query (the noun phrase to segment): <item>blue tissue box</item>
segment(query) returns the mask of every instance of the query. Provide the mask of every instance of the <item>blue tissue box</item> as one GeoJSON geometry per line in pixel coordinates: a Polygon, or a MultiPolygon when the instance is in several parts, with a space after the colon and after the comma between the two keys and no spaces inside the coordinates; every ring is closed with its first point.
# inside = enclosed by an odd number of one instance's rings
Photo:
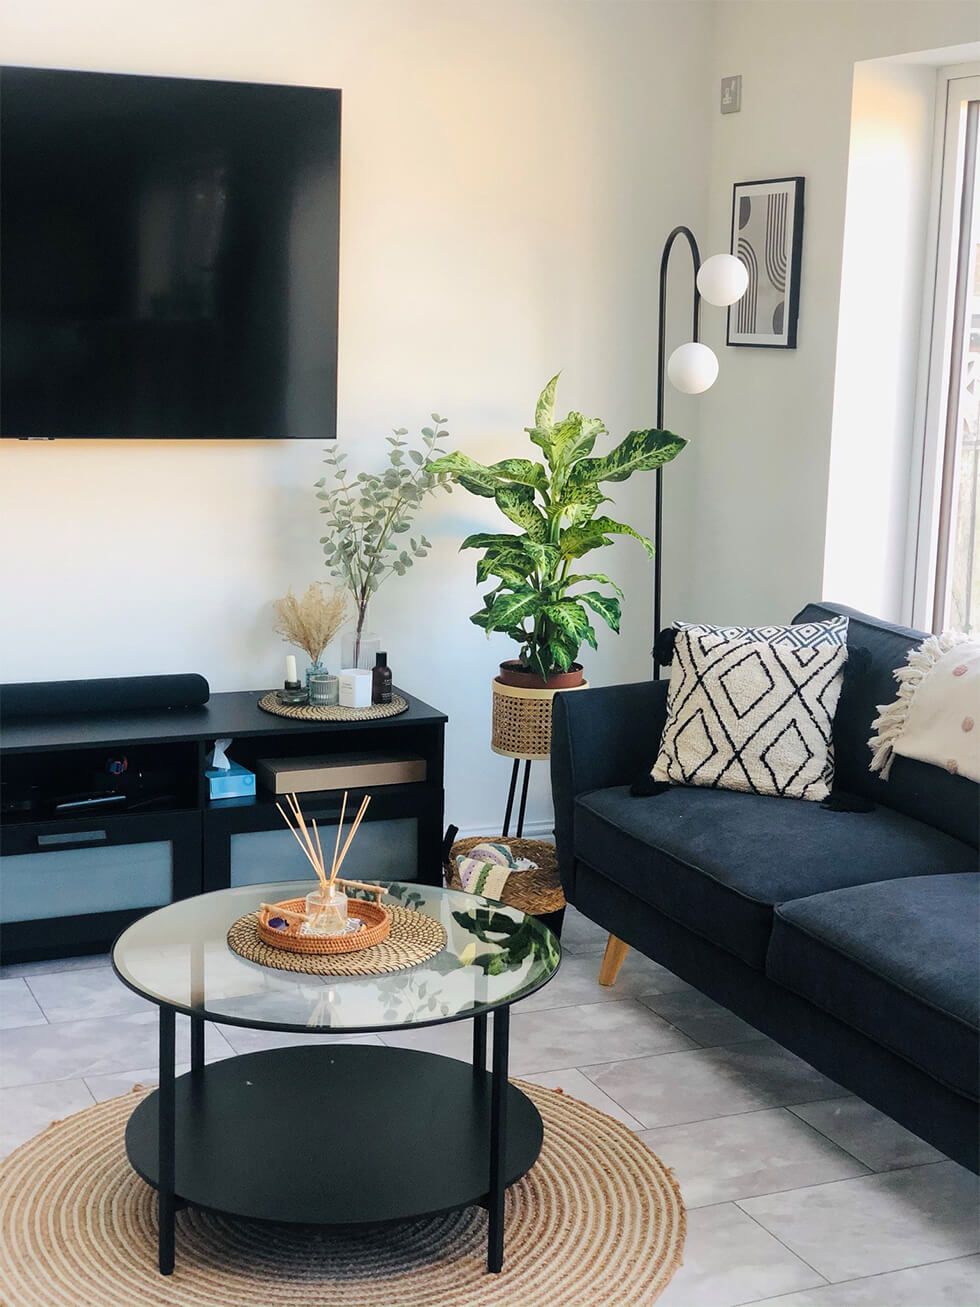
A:
{"type": "Polygon", "coordinates": [[[256,778],[255,773],[232,761],[229,769],[225,770],[213,768],[205,770],[205,775],[209,783],[210,800],[254,796],[256,792],[256,778]]]}

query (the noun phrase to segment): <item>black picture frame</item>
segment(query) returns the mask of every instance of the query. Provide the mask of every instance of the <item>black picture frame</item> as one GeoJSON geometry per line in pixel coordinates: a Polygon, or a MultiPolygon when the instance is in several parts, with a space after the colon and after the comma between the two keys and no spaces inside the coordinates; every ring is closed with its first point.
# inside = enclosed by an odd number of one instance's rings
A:
{"type": "Polygon", "coordinates": [[[794,176],[735,183],[732,191],[731,250],[745,265],[749,274],[749,286],[742,298],[728,309],[726,344],[733,347],[795,349],[797,345],[804,217],[804,177],[794,176]],[[764,312],[769,330],[757,330],[764,312]],[[761,206],[751,201],[765,200],[764,213],[759,213],[761,206]]]}

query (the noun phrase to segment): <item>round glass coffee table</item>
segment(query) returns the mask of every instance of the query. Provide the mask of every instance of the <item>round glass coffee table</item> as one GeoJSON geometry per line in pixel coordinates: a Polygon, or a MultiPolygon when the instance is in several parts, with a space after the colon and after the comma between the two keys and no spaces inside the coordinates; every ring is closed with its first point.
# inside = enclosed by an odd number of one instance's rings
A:
{"type": "Polygon", "coordinates": [[[305,881],[238,887],[183,900],[148,914],[125,930],[113,946],[113,969],[125,985],[159,1006],[160,1087],[140,1101],[127,1124],[126,1145],[131,1165],[159,1194],[159,1268],[164,1275],[174,1270],[176,1209],[186,1203],[247,1219],[338,1227],[408,1220],[477,1204],[489,1209],[488,1270],[499,1271],[503,1264],[505,1190],[532,1167],[540,1151],[544,1131],[538,1110],[508,1079],[509,1006],[547,984],[560,966],[560,945],[545,925],[519,911],[469,894],[412,883],[386,882],[385,902],[417,910],[441,921],[448,938],[444,950],[421,965],[381,976],[323,977],[276,970],[246,961],[230,949],[225,938],[232,923],[261,904],[301,896],[311,885],[305,881]],[[462,1020],[473,1022],[472,1063],[411,1048],[339,1042],[352,1035],[387,1034],[462,1020]],[[204,1022],[323,1037],[204,1064],[204,1022]],[[191,1017],[191,1071],[175,1077],[176,1014],[191,1017]],[[487,1070],[487,1026],[493,1013],[492,1068],[487,1070]]]}

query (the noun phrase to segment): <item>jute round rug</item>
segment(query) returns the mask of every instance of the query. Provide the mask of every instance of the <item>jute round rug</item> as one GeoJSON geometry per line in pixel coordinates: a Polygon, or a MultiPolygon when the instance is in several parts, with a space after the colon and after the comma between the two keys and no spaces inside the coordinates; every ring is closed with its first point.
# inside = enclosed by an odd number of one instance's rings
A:
{"type": "Polygon", "coordinates": [[[131,1094],[96,1105],[53,1125],[20,1148],[0,1167],[0,1299],[6,1307],[613,1307],[645,1307],[656,1300],[681,1262],[686,1217],[677,1182],[661,1161],[621,1123],[559,1092],[521,1083],[542,1114],[546,1134],[541,1157],[529,1173],[508,1191],[504,1271],[496,1276],[486,1273],[486,1213],[472,1208],[438,1218],[344,1234],[235,1221],[188,1208],[177,1213],[177,1270],[165,1279],[156,1271],[156,1197],[131,1169],[124,1153],[123,1130],[137,1099],[131,1094]]]}

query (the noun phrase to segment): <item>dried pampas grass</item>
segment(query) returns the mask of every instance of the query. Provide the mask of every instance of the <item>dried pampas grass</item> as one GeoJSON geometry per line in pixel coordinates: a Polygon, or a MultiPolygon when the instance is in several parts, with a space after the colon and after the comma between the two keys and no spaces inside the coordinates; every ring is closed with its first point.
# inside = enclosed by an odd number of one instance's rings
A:
{"type": "Polygon", "coordinates": [[[310,584],[302,598],[297,599],[291,588],[275,604],[276,623],[275,630],[285,641],[305,651],[314,663],[319,660],[323,652],[348,619],[348,598],[345,591],[337,591],[326,583],[316,582],[310,584]]]}

